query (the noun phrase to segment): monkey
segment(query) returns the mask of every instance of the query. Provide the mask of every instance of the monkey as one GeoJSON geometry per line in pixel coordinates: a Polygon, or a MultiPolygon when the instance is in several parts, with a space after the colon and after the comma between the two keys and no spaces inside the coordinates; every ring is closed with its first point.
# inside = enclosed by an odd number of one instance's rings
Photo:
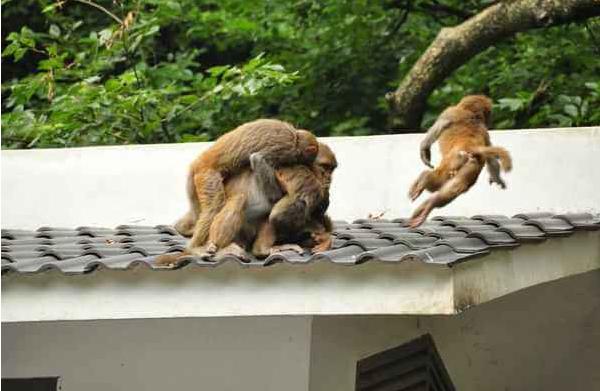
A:
{"type": "MultiPolygon", "coordinates": [[[[184,236],[192,235],[188,246],[191,253],[198,254],[215,252],[219,247],[214,243],[208,242],[210,222],[227,218],[227,208],[225,214],[221,214],[226,200],[225,196],[224,181],[238,173],[250,164],[250,154],[260,153],[268,163],[276,167],[293,164],[312,164],[318,154],[318,143],[315,136],[307,130],[297,129],[287,122],[271,119],[260,119],[241,125],[217,139],[215,143],[200,155],[191,165],[188,175],[186,189],[191,209],[175,224],[175,228],[184,236]]],[[[229,198],[227,202],[234,203],[243,201],[229,198]]]]}
{"type": "Polygon", "coordinates": [[[275,204],[269,215],[268,220],[264,222],[254,243],[252,251],[254,255],[261,257],[267,255],[275,249],[279,251],[280,247],[273,247],[277,242],[292,243],[303,243],[303,247],[311,247],[313,252],[320,252],[329,249],[332,243],[331,233],[333,229],[331,220],[325,213],[329,205],[329,191],[333,172],[337,167],[338,163],[333,152],[327,145],[320,143],[316,160],[311,168],[304,166],[283,167],[277,170],[276,175],[278,180],[286,195],[275,204]]]}
{"type": "Polygon", "coordinates": [[[500,166],[506,173],[512,169],[512,160],[508,151],[504,148],[492,146],[487,128],[491,125],[492,100],[482,95],[470,95],[462,98],[459,103],[444,110],[429,130],[421,144],[420,151],[421,160],[428,166],[433,168],[430,162],[430,146],[439,139],[442,160],[435,169],[423,171],[409,189],[409,198],[413,201],[417,199],[425,189],[434,194],[416,209],[409,222],[409,226],[416,227],[423,223],[432,210],[446,205],[475,184],[484,165],[486,165],[490,176],[490,184],[496,183],[503,189],[507,187],[500,175],[500,166]]]}
{"type": "MultiPolygon", "coordinates": [[[[239,174],[227,180],[225,184],[226,204],[222,215],[227,217],[211,222],[209,240],[217,244],[220,248],[216,255],[233,254],[243,259],[248,259],[246,250],[251,244],[253,256],[265,257],[275,252],[286,250],[303,252],[302,247],[312,248],[312,252],[325,251],[331,247],[333,226],[331,220],[325,213],[329,203],[329,191],[333,171],[337,166],[336,157],[327,145],[319,143],[319,151],[315,161],[310,169],[303,165],[288,166],[275,169],[259,154],[255,153],[250,156],[251,169],[245,169],[239,174]]],[[[158,257],[156,264],[162,266],[177,264],[182,256],[192,254],[187,250],[182,254],[168,254],[158,257]]]]}

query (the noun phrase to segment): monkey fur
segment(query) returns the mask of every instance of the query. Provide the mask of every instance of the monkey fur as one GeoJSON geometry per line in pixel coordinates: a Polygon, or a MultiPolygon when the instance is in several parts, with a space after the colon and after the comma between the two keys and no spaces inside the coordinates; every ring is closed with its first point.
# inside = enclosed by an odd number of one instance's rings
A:
{"type": "Polygon", "coordinates": [[[191,207],[184,217],[176,223],[175,227],[182,235],[192,235],[188,248],[191,253],[215,252],[219,247],[216,243],[207,242],[210,234],[208,222],[227,217],[219,214],[226,202],[230,203],[235,200],[225,198],[224,181],[240,172],[250,164],[250,154],[260,153],[268,163],[275,167],[296,164],[312,164],[318,154],[318,143],[314,135],[307,131],[295,128],[289,123],[272,119],[260,119],[243,124],[219,138],[191,164],[187,182],[187,192],[191,207]]]}
{"type": "MultiPolygon", "coordinates": [[[[313,252],[325,251],[331,247],[332,241],[331,233],[333,229],[331,220],[325,213],[329,203],[329,189],[333,170],[338,166],[335,156],[329,147],[319,143],[319,152],[315,161],[310,168],[304,165],[287,166],[276,169],[266,162],[262,153],[255,153],[250,157],[251,167],[225,181],[225,205],[212,222],[204,221],[209,227],[209,241],[215,243],[220,249],[217,254],[234,254],[243,259],[248,259],[247,250],[251,247],[252,254],[258,257],[265,257],[274,252],[286,250],[303,251],[301,246],[312,248],[313,252]]],[[[165,266],[177,264],[180,258],[191,253],[187,250],[182,254],[167,254],[159,257],[156,264],[165,266]]]]}
{"type": "Polygon", "coordinates": [[[409,191],[409,197],[413,202],[425,190],[434,193],[415,210],[408,224],[413,228],[423,223],[432,210],[446,205],[475,184],[484,165],[486,165],[490,176],[490,184],[495,183],[504,189],[506,185],[500,175],[500,165],[505,172],[512,170],[512,161],[510,155],[506,149],[492,146],[489,137],[488,128],[491,124],[492,101],[484,95],[470,95],[462,98],[456,106],[451,106],[444,111],[428,131],[426,136],[421,144],[420,153],[422,161],[428,166],[433,168],[430,162],[430,147],[438,139],[442,158],[436,169],[423,171],[412,185],[409,191]]]}

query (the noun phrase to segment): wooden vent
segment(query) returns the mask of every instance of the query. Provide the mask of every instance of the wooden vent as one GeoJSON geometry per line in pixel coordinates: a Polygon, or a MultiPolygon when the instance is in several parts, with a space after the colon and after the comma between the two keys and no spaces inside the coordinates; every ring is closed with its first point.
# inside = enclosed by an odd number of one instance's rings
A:
{"type": "Polygon", "coordinates": [[[373,355],[358,361],[356,373],[356,391],[428,391],[455,391],[453,384],[435,346],[432,338],[428,333],[418,338],[402,345],[373,355]]]}

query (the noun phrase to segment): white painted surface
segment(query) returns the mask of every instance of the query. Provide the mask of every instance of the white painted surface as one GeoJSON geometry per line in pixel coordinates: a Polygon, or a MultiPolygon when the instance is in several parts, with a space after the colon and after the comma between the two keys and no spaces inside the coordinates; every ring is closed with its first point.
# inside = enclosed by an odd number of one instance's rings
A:
{"type": "Polygon", "coordinates": [[[104,270],[81,276],[65,276],[58,273],[47,273],[29,276],[2,276],[2,322],[65,320],[234,316],[255,315],[278,315],[411,313],[424,314],[453,313],[452,282],[450,268],[429,266],[420,263],[399,265],[373,263],[350,267],[323,262],[303,266],[283,264],[262,268],[243,268],[233,263],[224,264],[214,268],[189,267],[181,270],[161,272],[142,270],[115,272],[104,270]]]}
{"type": "MultiPolygon", "coordinates": [[[[44,225],[72,227],[83,225],[114,226],[121,224],[162,224],[174,222],[188,208],[184,192],[187,166],[208,144],[151,145],[17,151],[2,151],[2,228],[32,228],[44,225]]],[[[467,194],[462,196],[439,213],[467,215],[488,213],[512,215],[523,211],[580,212],[600,212],[600,170],[594,169],[600,166],[600,127],[583,128],[503,131],[492,132],[492,141],[509,149],[514,159],[514,171],[506,176],[508,189],[503,191],[487,184],[487,173],[483,174],[479,183],[467,194]]],[[[418,146],[423,134],[333,138],[322,139],[338,156],[340,166],[334,177],[330,213],[336,219],[354,220],[374,212],[387,211],[386,216],[408,216],[415,206],[408,201],[406,193],[410,184],[424,167],[418,157],[418,146]]],[[[434,163],[438,149],[434,146],[434,163]]]]}
{"type": "MultiPolygon", "coordinates": [[[[275,390],[346,391],[354,389],[356,360],[406,342],[425,333],[431,333],[458,391],[600,390],[600,373],[598,369],[600,342],[600,270],[560,280],[515,293],[454,316],[329,316],[312,318],[308,317],[272,317],[126,320],[17,323],[2,323],[2,377],[63,376],[63,391],[84,390],[161,390],[168,389],[235,390],[242,389],[252,391],[275,390]]],[[[204,305],[205,299],[190,295],[188,299],[204,305]]]]}
{"type": "Polygon", "coordinates": [[[2,322],[66,320],[237,316],[284,315],[401,314],[448,314],[531,286],[600,268],[600,242],[597,232],[578,232],[567,238],[555,238],[542,244],[524,245],[515,250],[497,250],[485,257],[468,261],[451,268],[441,265],[428,265],[419,261],[387,264],[373,261],[351,267],[322,262],[305,265],[278,264],[270,267],[244,268],[235,263],[227,263],[214,268],[189,267],[175,271],[158,272],[142,268],[125,272],[102,270],[86,275],[65,276],[57,272],[32,275],[10,275],[2,277],[2,322]]]}
{"type": "Polygon", "coordinates": [[[259,318],[196,319],[170,319],[80,322],[55,322],[16,324],[2,324],[2,377],[23,377],[60,376],[62,380],[62,391],[163,390],[258,391],[307,391],[309,374],[310,317],[263,317],[259,318]]]}
{"type": "Polygon", "coordinates": [[[521,291],[474,308],[460,315],[448,316],[383,316],[313,317],[310,369],[310,391],[346,391],[354,389],[356,362],[360,359],[407,342],[425,333],[431,334],[457,390],[463,391],[600,390],[600,326],[600,271],[594,271],[521,291]]]}

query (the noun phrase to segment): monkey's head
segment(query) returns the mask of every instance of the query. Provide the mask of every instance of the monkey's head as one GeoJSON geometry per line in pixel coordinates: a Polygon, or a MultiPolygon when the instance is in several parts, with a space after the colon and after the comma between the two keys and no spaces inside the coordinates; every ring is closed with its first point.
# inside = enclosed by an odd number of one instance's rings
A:
{"type": "Polygon", "coordinates": [[[313,164],[313,171],[318,178],[322,185],[328,190],[329,190],[331,183],[333,171],[337,168],[338,164],[336,157],[332,150],[326,145],[322,143],[318,143],[318,153],[315,161],[313,164]]]}
{"type": "Polygon", "coordinates": [[[458,106],[473,113],[476,117],[487,125],[487,127],[491,127],[491,119],[492,105],[493,103],[491,99],[484,95],[468,95],[463,97],[459,103],[458,106]]]}
{"type": "Polygon", "coordinates": [[[312,164],[315,160],[319,151],[319,144],[315,136],[310,132],[306,130],[297,130],[297,147],[300,157],[301,163],[312,164]]]}

